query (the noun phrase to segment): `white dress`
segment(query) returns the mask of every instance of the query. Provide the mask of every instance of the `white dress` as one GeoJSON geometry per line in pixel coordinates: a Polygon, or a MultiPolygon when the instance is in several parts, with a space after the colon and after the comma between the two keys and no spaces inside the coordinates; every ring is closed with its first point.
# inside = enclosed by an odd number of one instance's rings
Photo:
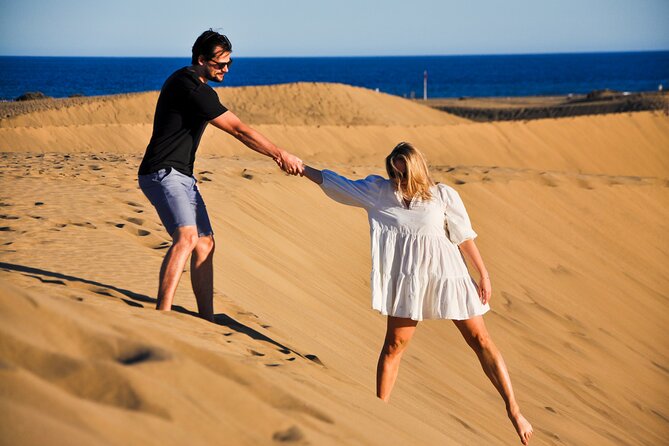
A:
{"type": "Polygon", "coordinates": [[[372,308],[386,315],[419,320],[428,319],[447,319],[464,320],[489,311],[489,305],[481,303],[475,282],[471,278],[457,245],[476,236],[462,201],[455,189],[443,184],[437,184],[431,188],[433,197],[429,202],[414,198],[408,209],[390,181],[380,176],[373,175],[363,179],[352,181],[329,170],[322,170],[323,182],[320,187],[331,198],[341,203],[364,208],[368,214],[371,236],[372,269],[371,274],[372,308]]]}

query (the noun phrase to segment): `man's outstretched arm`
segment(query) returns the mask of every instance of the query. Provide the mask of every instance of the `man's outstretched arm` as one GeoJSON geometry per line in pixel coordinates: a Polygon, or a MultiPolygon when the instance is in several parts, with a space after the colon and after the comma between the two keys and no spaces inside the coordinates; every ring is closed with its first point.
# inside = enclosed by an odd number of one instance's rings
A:
{"type": "Polygon", "coordinates": [[[251,149],[257,152],[272,158],[279,166],[283,170],[292,175],[303,174],[303,167],[302,160],[277,146],[270,141],[260,133],[244,123],[235,115],[231,111],[227,111],[209,122],[216,127],[230,134],[251,149]]]}

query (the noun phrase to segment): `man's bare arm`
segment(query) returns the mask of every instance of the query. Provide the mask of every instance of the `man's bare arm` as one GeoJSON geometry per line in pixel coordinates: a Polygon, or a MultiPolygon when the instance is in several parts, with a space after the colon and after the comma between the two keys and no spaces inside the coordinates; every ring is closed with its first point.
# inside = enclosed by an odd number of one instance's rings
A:
{"type": "Polygon", "coordinates": [[[259,132],[244,123],[235,115],[231,111],[227,111],[209,122],[216,127],[230,134],[251,149],[257,152],[272,158],[278,164],[280,168],[290,174],[303,174],[303,167],[302,162],[299,158],[280,148],[274,144],[259,132]]]}

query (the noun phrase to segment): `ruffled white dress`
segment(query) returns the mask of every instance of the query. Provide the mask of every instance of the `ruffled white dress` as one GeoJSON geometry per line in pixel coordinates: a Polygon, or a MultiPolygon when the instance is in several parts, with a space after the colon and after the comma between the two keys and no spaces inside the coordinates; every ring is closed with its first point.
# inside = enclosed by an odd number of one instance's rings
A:
{"type": "Polygon", "coordinates": [[[414,198],[408,208],[404,205],[401,195],[395,190],[390,180],[374,175],[358,180],[350,180],[330,170],[322,170],[323,182],[320,187],[331,198],[343,204],[365,208],[368,214],[371,234],[372,269],[371,274],[372,308],[385,315],[419,320],[428,319],[447,319],[462,320],[483,314],[489,310],[489,304],[483,305],[478,295],[477,287],[470,275],[457,245],[477,236],[472,227],[462,200],[454,189],[444,184],[436,184],[431,190],[433,197],[429,202],[414,198]]]}

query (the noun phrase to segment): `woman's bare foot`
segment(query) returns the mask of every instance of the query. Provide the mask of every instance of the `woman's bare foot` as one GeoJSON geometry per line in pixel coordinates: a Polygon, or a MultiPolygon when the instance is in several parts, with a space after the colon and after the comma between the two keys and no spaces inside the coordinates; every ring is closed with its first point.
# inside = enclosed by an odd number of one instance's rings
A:
{"type": "Polygon", "coordinates": [[[523,445],[527,445],[533,433],[533,430],[531,425],[523,415],[518,411],[515,414],[509,413],[509,417],[513,424],[518,434],[523,445]]]}

